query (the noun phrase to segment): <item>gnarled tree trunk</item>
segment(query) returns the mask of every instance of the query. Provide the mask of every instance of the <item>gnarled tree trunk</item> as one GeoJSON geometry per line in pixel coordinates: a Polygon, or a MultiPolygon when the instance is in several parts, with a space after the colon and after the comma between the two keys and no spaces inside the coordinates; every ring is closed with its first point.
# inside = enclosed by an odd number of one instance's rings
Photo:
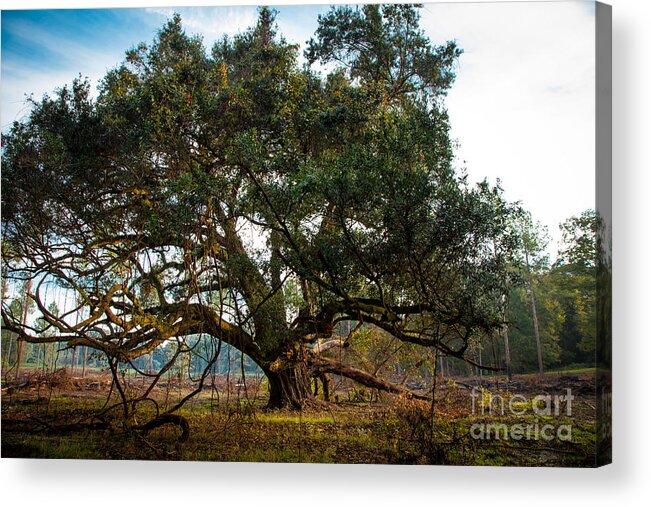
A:
{"type": "Polygon", "coordinates": [[[279,365],[277,361],[268,368],[263,368],[268,379],[270,395],[267,408],[286,408],[301,409],[307,400],[313,400],[314,398],[311,388],[311,378],[305,361],[300,361],[279,365]]]}

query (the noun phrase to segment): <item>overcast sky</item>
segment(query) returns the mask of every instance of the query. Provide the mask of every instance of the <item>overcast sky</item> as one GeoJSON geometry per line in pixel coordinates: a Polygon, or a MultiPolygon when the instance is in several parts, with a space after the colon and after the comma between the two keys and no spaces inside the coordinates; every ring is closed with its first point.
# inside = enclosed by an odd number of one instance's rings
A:
{"type": "MultiPolygon", "coordinates": [[[[459,144],[457,151],[459,169],[466,169],[471,181],[478,181],[486,177],[493,183],[499,178],[509,200],[521,200],[537,220],[546,225],[554,239],[559,239],[558,224],[568,217],[594,206],[594,148],[595,6],[591,1],[557,2],[440,3],[424,5],[421,25],[435,44],[454,39],[464,51],[457,69],[457,79],[446,101],[450,116],[453,137],[459,144]]],[[[26,114],[25,94],[33,94],[37,98],[81,74],[96,83],[107,70],[121,62],[125,50],[142,41],[151,41],[156,31],[174,11],[180,12],[187,32],[202,34],[209,45],[226,33],[233,35],[256,22],[255,6],[227,7],[3,11],[0,120],[3,131],[26,114]]],[[[314,5],[302,6],[277,6],[280,31],[289,41],[304,44],[317,27],[317,15],[328,10],[327,6],[314,5]]]]}

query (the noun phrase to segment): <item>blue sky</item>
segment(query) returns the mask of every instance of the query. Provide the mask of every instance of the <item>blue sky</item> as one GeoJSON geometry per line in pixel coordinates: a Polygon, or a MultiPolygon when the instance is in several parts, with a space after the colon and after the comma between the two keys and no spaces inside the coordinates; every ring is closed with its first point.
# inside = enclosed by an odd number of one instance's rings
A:
{"type": "MultiPolygon", "coordinates": [[[[37,98],[81,74],[96,83],[106,71],[120,62],[126,50],[140,42],[150,42],[164,22],[175,12],[181,13],[187,31],[203,35],[206,46],[211,45],[225,33],[232,35],[255,23],[258,9],[254,6],[208,8],[199,7],[112,9],[3,10],[2,15],[2,130],[6,130],[14,120],[19,119],[26,113],[24,95],[33,93],[37,98]]],[[[293,42],[304,43],[316,30],[318,13],[327,12],[327,6],[279,6],[277,19],[282,33],[293,42]]]]}
{"type": "MultiPolygon", "coordinates": [[[[458,143],[457,166],[467,172],[472,182],[487,176],[492,183],[501,178],[508,199],[521,201],[549,230],[554,239],[558,239],[558,223],[568,217],[594,205],[594,3],[589,1],[517,3],[509,2],[426,4],[422,12],[422,26],[435,43],[455,38],[464,51],[457,70],[457,79],[446,101],[452,125],[452,136],[458,143]]],[[[3,10],[0,120],[2,131],[29,112],[23,97],[33,93],[36,99],[82,74],[96,84],[106,71],[120,62],[126,50],[142,41],[149,42],[168,17],[178,10],[188,32],[202,34],[208,46],[225,33],[232,35],[255,23],[256,6],[234,7],[155,7],[128,9],[3,10]]],[[[321,5],[277,5],[279,30],[292,42],[304,43],[316,30],[318,13],[327,11],[328,7],[321,5]]],[[[12,1],[14,9],[23,6],[12,1]]],[[[87,4],[73,2],[73,7],[87,4]]]]}

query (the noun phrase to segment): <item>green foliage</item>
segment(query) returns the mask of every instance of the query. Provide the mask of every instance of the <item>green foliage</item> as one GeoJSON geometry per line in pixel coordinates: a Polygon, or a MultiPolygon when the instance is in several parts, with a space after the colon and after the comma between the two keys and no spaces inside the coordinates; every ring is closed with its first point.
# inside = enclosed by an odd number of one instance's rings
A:
{"type": "MultiPolygon", "coordinates": [[[[536,345],[531,308],[530,294],[524,289],[516,289],[511,292],[510,296],[508,317],[511,324],[509,331],[514,372],[527,372],[537,370],[537,358],[536,345]]],[[[544,368],[553,368],[560,364],[559,334],[561,323],[558,305],[554,297],[548,293],[545,287],[538,283],[537,290],[538,313],[543,353],[544,368]]]]}
{"type": "Polygon", "coordinates": [[[319,17],[319,27],[316,33],[316,39],[311,40],[305,55],[311,63],[319,60],[325,63],[334,61],[344,66],[352,80],[359,79],[364,85],[378,87],[387,93],[390,100],[400,98],[403,94],[419,93],[435,95],[445,93],[455,78],[452,68],[461,52],[453,41],[434,48],[419,26],[420,13],[411,5],[387,5],[366,5],[359,7],[341,6],[334,8],[327,14],[319,17]]]}
{"type": "Polygon", "coordinates": [[[562,244],[558,254],[558,262],[588,271],[596,266],[597,247],[596,242],[599,229],[599,224],[595,210],[590,209],[585,211],[580,216],[573,216],[560,225],[562,233],[562,244]]]}
{"type": "MultiPolygon", "coordinates": [[[[597,341],[597,316],[596,307],[597,287],[595,262],[597,221],[595,213],[588,209],[578,217],[571,217],[560,225],[564,237],[556,261],[552,266],[534,260],[533,275],[537,299],[545,368],[556,368],[582,364],[593,366],[597,341]]],[[[510,325],[511,347],[515,371],[531,371],[535,369],[535,344],[530,295],[524,288],[515,288],[510,293],[508,319],[510,325]]]]}

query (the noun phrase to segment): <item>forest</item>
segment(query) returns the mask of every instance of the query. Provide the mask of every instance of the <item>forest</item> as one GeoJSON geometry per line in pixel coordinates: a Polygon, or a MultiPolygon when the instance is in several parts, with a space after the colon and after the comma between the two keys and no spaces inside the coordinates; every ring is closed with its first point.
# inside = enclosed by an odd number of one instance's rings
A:
{"type": "Polygon", "coordinates": [[[2,136],[2,457],[312,462],[594,466],[597,428],[596,373],[609,362],[610,338],[598,324],[608,311],[610,260],[603,245],[607,234],[596,211],[590,208],[558,225],[557,242],[522,203],[505,200],[503,183],[472,182],[456,168],[445,101],[462,51],[452,40],[437,46],[422,32],[418,5],[332,6],[302,54],[278,32],[273,9],[260,8],[256,25],[207,49],[199,36],[186,34],[179,14],[169,19],[152,41],[127,50],[123,63],[105,73],[96,96],[89,81],[79,78],[30,104],[30,114],[2,136]]]}

